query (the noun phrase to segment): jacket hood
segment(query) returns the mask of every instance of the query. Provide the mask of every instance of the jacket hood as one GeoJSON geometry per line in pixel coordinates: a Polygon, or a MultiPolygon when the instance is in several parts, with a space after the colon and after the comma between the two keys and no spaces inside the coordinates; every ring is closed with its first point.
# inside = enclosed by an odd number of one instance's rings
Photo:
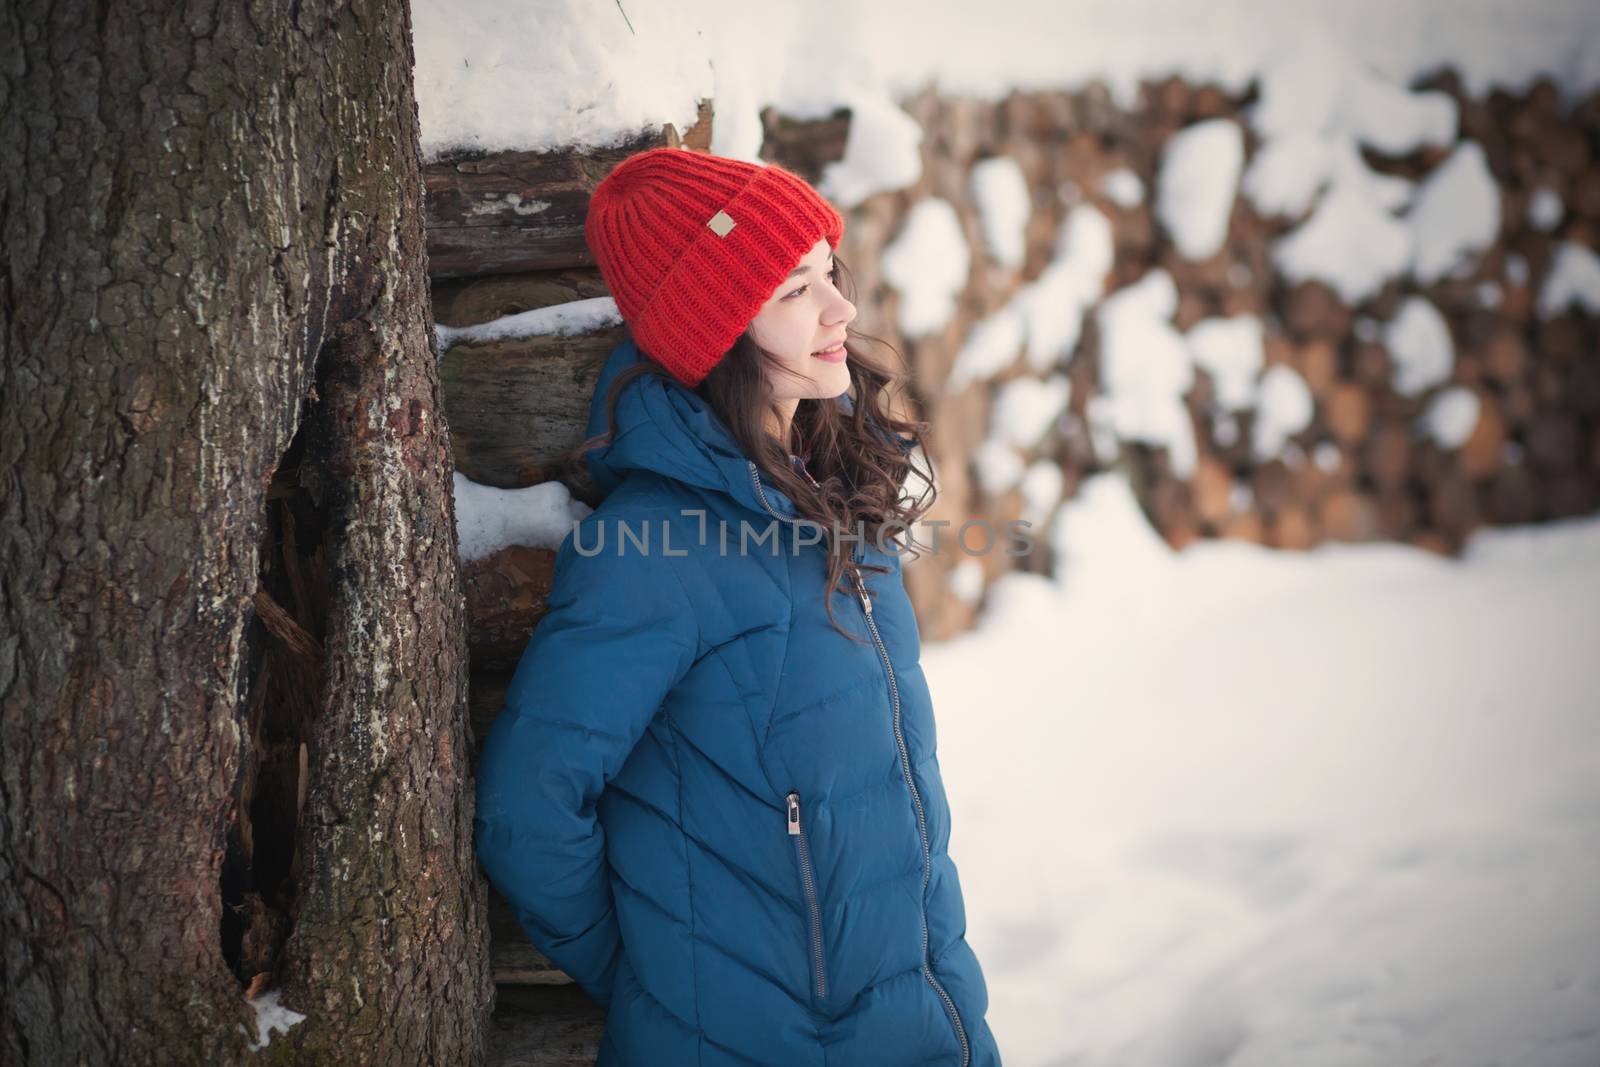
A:
{"type": "MultiPolygon", "coordinates": [[[[763,481],[761,491],[766,507],[756,493],[756,467],[734,439],[724,423],[698,394],[677,382],[651,374],[634,379],[617,400],[615,433],[611,442],[588,452],[585,458],[590,477],[602,496],[609,495],[632,469],[652,471],[690,485],[726,493],[757,512],[772,511],[791,518],[799,514],[789,497],[763,481]]],[[[585,434],[593,438],[607,429],[606,397],[612,381],[627,367],[646,359],[631,337],[614,348],[597,379],[585,434]]],[[[854,407],[848,393],[838,399],[847,412],[854,407]]]]}

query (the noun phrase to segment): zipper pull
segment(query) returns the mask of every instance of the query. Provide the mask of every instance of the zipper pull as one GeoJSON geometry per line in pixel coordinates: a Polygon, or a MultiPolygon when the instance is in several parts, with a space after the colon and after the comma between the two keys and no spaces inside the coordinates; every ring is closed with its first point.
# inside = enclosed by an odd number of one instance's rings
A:
{"type": "Polygon", "coordinates": [[[787,818],[788,834],[792,836],[800,834],[801,830],[800,823],[800,815],[799,796],[797,792],[790,792],[787,796],[787,818]]]}
{"type": "Polygon", "coordinates": [[[872,613],[872,604],[866,586],[859,573],[855,573],[853,576],[855,580],[863,607],[864,612],[869,615],[872,613]]]}

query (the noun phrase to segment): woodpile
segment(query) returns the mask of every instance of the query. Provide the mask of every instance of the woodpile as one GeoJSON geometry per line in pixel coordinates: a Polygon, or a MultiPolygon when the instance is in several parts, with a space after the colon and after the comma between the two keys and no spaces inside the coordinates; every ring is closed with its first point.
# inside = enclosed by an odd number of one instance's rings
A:
{"type": "MultiPolygon", "coordinates": [[[[1451,554],[1481,525],[1520,523],[1589,513],[1600,505],[1600,323],[1571,311],[1543,321],[1534,312],[1534,296],[1548,269],[1554,240],[1567,239],[1593,246],[1600,229],[1600,204],[1583,190],[1600,183],[1600,162],[1593,154],[1600,96],[1572,115],[1562,111],[1554,86],[1542,82],[1521,99],[1497,91],[1482,103],[1466,97],[1451,77],[1441,77],[1433,87],[1452,93],[1461,107],[1463,136],[1482,143],[1503,198],[1502,237],[1471,274],[1424,287],[1394,282],[1362,311],[1370,320],[1387,321],[1405,293],[1418,292],[1438,308],[1450,326],[1457,354],[1450,385],[1470,389],[1478,404],[1478,420],[1460,448],[1443,448],[1417,430],[1426,399],[1399,397],[1390,386],[1392,364],[1382,344],[1356,336],[1356,315],[1320,284],[1300,285],[1268,299],[1282,310],[1278,350],[1306,381],[1316,400],[1317,418],[1293,440],[1304,457],[1326,443],[1340,450],[1334,468],[1315,476],[1316,464],[1300,461],[1296,492],[1282,497],[1273,463],[1252,466],[1246,457],[1229,457],[1234,475],[1253,485],[1268,543],[1288,547],[1325,540],[1401,540],[1451,554]],[[1533,188],[1551,189],[1566,207],[1564,219],[1548,230],[1528,221],[1533,188]]],[[[1402,159],[1367,158],[1374,168],[1415,180],[1437,164],[1444,154],[1433,149],[1402,159]]],[[[1231,237],[1261,245],[1279,234],[1252,219],[1231,237]]],[[[1201,533],[1228,535],[1213,516],[1202,516],[1201,533]]],[[[1156,513],[1163,530],[1183,526],[1182,518],[1156,513]]]]}
{"type": "MultiPolygon", "coordinates": [[[[1121,113],[1102,92],[1017,95],[997,105],[927,103],[931,152],[965,151],[957,166],[932,167],[920,195],[946,196],[971,217],[962,189],[938,175],[962,172],[982,154],[1007,154],[1034,161],[1052,184],[1066,182],[1113,221],[1117,254],[1111,287],[1129,284],[1157,267],[1171,274],[1180,295],[1174,326],[1182,332],[1204,318],[1253,314],[1266,324],[1266,365],[1285,364],[1305,380],[1316,414],[1276,458],[1261,460],[1251,453],[1254,412],[1243,411],[1232,434],[1218,435],[1206,371],[1187,398],[1200,452],[1194,473],[1180,478],[1163,449],[1124,443],[1121,459],[1151,520],[1175,548],[1202,536],[1246,539],[1285,549],[1308,548],[1325,541],[1397,540],[1453,554],[1479,526],[1547,520],[1593,512],[1600,500],[1600,322],[1571,310],[1542,320],[1534,307],[1557,240],[1600,245],[1600,162],[1593,153],[1600,124],[1600,93],[1569,113],[1549,82],[1517,98],[1499,90],[1476,102],[1447,74],[1430,86],[1453,94],[1462,109],[1462,135],[1482,143],[1504,204],[1500,241],[1468,273],[1425,286],[1399,279],[1359,308],[1346,307],[1333,290],[1316,282],[1288,286],[1271,269],[1270,247],[1293,223],[1258,217],[1243,196],[1237,201],[1223,250],[1202,263],[1185,260],[1160,236],[1149,200],[1132,207],[1109,202],[1098,191],[1105,174],[1126,167],[1153,189],[1160,143],[1169,133],[1201,118],[1236,116],[1242,103],[1211,87],[1191,89],[1175,81],[1145,84],[1141,111],[1121,113]],[[1457,356],[1450,380],[1413,398],[1394,391],[1394,360],[1371,327],[1393,318],[1403,298],[1425,296],[1448,322],[1457,356]],[[1421,420],[1430,400],[1449,387],[1469,389],[1478,406],[1477,421],[1459,447],[1444,447],[1423,431],[1421,420]],[[1564,208],[1560,220],[1542,227],[1529,220],[1534,189],[1552,192],[1564,208]],[[1013,131],[1031,140],[1028,152],[1007,140],[1013,131]]],[[[1081,476],[1109,465],[1069,437],[1098,386],[1097,339],[1087,323],[1084,342],[1070,365],[1075,390],[1071,413],[1055,443],[1055,456],[1081,476]]],[[[1063,198],[1039,195],[1027,274],[1043,266],[1062,213],[1063,198]]],[[[1375,170],[1417,180],[1449,155],[1436,147],[1397,159],[1366,153],[1375,170]]],[[[973,313],[953,331],[959,340],[980,313],[1001,305],[1021,279],[976,297],[973,313]]],[[[981,413],[958,425],[951,456],[968,454],[984,428],[981,413]]],[[[912,343],[912,361],[925,368],[921,343],[912,343]]],[[[986,278],[975,270],[973,288],[982,290],[986,278]]]]}

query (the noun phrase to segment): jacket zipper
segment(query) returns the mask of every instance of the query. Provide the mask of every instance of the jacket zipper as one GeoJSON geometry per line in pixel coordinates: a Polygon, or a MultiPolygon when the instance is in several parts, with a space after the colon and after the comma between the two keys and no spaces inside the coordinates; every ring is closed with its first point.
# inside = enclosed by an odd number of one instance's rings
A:
{"type": "MultiPolygon", "coordinates": [[[[753,461],[747,460],[747,466],[750,472],[751,480],[755,493],[763,508],[776,519],[798,526],[802,525],[803,520],[793,519],[777,514],[771,507],[765,495],[763,484],[760,479],[758,466],[753,461]]],[[[802,471],[814,486],[818,484],[808,471],[804,471],[802,463],[802,471]]],[[[857,577],[854,566],[852,566],[852,576],[857,577]]],[[[852,565],[855,560],[852,553],[852,565]]]]}
{"type": "Polygon", "coordinates": [[[865,617],[881,657],[889,682],[893,704],[893,727],[901,757],[903,773],[915,806],[924,859],[924,877],[922,887],[924,903],[922,914],[923,957],[922,970],[927,981],[944,1001],[962,1048],[962,1067],[967,1067],[970,1057],[970,1048],[954,1001],[932,973],[928,956],[929,940],[925,901],[925,895],[931,876],[931,858],[924,811],[911,771],[908,750],[902,734],[900,720],[900,703],[897,684],[890,660],[873,617],[871,600],[864,581],[858,572],[854,575],[865,617]]]}
{"type": "MultiPolygon", "coordinates": [[[[954,1027],[962,1049],[961,1067],[967,1067],[970,1060],[970,1047],[957,1009],[951,997],[933,974],[929,959],[929,935],[926,913],[926,892],[931,876],[931,851],[927,835],[925,812],[915,785],[900,722],[900,703],[897,683],[889,656],[873,617],[871,599],[859,570],[853,568],[852,572],[866,621],[884,666],[890,689],[893,709],[893,731],[900,754],[903,774],[915,807],[924,860],[924,876],[922,886],[922,932],[923,950],[922,969],[925,979],[943,1000],[954,1027]]],[[[747,460],[754,489],[764,508],[775,518],[783,519],[772,510],[766,499],[756,463],[747,460]]]]}
{"type": "Polygon", "coordinates": [[[810,932],[815,968],[815,990],[817,998],[825,998],[827,994],[822,933],[821,911],[806,836],[800,819],[800,801],[798,792],[792,791],[787,794],[787,833],[795,838],[803,886],[806,894],[810,917],[810,932]]]}

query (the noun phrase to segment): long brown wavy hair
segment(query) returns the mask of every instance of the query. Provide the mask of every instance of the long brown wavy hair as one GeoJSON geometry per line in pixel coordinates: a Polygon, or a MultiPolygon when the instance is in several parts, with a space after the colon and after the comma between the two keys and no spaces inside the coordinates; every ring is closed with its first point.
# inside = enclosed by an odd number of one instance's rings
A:
{"type": "MultiPolygon", "coordinates": [[[[850,638],[835,617],[830,591],[840,588],[845,574],[859,569],[852,560],[853,542],[833,536],[836,530],[863,534],[871,544],[921,557],[921,548],[910,529],[932,507],[937,493],[930,469],[915,467],[914,456],[926,457],[927,422],[897,418],[889,402],[908,385],[892,364],[871,355],[861,342],[867,341],[893,351],[885,341],[847,329],[847,364],[855,406],[848,414],[833,400],[799,399],[790,424],[790,440],[782,443],[768,431],[769,417],[781,414],[768,384],[778,375],[790,373],[780,360],[755,342],[747,329],[694,391],[708,404],[747,456],[757,464],[764,484],[777,488],[793,502],[800,516],[821,528],[828,553],[827,579],[822,590],[832,627],[850,638]],[[808,456],[805,464],[816,486],[791,466],[790,453],[808,456]],[[922,486],[914,496],[907,491],[907,479],[914,471],[922,486]]],[[[567,469],[575,469],[587,452],[612,440],[617,399],[631,381],[650,373],[678,385],[663,366],[648,358],[620,372],[607,391],[607,432],[586,440],[566,455],[567,469]]],[[[845,282],[846,298],[854,302],[854,287],[847,268],[836,256],[834,261],[845,282]]],[[[888,568],[865,564],[865,568],[881,574],[888,568]]]]}

